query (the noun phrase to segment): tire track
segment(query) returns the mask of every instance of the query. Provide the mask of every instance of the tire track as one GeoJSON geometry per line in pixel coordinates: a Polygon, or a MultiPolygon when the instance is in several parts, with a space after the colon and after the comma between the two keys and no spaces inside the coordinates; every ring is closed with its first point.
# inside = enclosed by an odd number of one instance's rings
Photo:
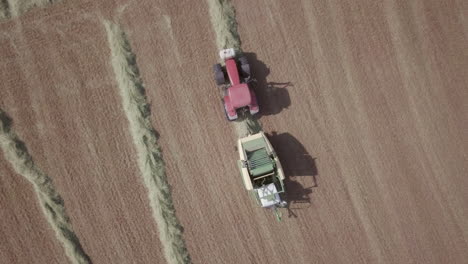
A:
{"type": "Polygon", "coordinates": [[[55,232],[58,239],[61,243],[64,249],[66,254],[72,263],[80,264],[91,263],[89,256],[85,252],[81,245],[79,240],[72,228],[69,217],[66,213],[63,199],[56,190],[50,177],[43,172],[35,165],[31,155],[29,154],[25,145],[11,129],[12,121],[4,111],[0,108],[0,146],[6,158],[9,161],[16,172],[31,182],[38,197],[40,206],[50,225],[55,232]]]}
{"type": "Polygon", "coordinates": [[[118,25],[108,21],[104,21],[104,23],[111,51],[111,62],[116,78],[122,100],[124,110],[129,122],[129,127],[138,157],[138,163],[144,183],[148,190],[148,195],[154,218],[158,227],[160,239],[167,262],[171,264],[182,263],[190,263],[191,260],[183,238],[183,229],[176,217],[175,210],[172,200],[171,191],[166,175],[161,151],[157,143],[157,133],[152,126],[150,120],[150,110],[149,105],[146,100],[145,89],[139,75],[139,71],[137,67],[135,55],[132,53],[130,45],[125,33],[118,25]]]}
{"type": "MultiPolygon", "coordinates": [[[[235,10],[230,0],[207,0],[209,7],[210,18],[216,37],[217,46],[219,50],[229,48],[234,48],[238,52],[242,53],[241,46],[241,42],[237,28],[237,22],[235,16],[235,10]]],[[[238,137],[244,137],[250,134],[254,134],[260,132],[262,129],[261,125],[257,118],[256,118],[248,113],[243,117],[241,117],[237,120],[233,122],[238,137]]]]}

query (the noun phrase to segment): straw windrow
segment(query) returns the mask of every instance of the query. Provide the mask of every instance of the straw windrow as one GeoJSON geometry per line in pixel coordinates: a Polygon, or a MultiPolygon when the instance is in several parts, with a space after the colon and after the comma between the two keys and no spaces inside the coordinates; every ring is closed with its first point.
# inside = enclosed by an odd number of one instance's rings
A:
{"type": "MultiPolygon", "coordinates": [[[[235,16],[235,10],[230,1],[228,0],[207,0],[209,6],[209,10],[211,21],[216,37],[217,46],[219,50],[229,48],[233,48],[238,52],[242,52],[241,47],[241,41],[237,29],[237,22],[235,16]]],[[[257,119],[249,114],[246,114],[246,116],[237,120],[233,123],[235,127],[238,137],[244,137],[250,134],[254,134],[260,132],[262,129],[260,124],[257,119]]]]}
{"type": "Polygon", "coordinates": [[[42,7],[52,4],[61,0],[0,0],[0,20],[7,19],[13,17],[17,17],[33,8],[42,7]]]}
{"type": "Polygon", "coordinates": [[[237,22],[235,18],[235,10],[232,5],[230,1],[226,0],[208,0],[209,9],[212,25],[215,31],[216,35],[216,39],[219,49],[233,48],[240,51],[241,46],[241,42],[237,30],[237,22]]]}
{"type": "Polygon", "coordinates": [[[0,21],[4,19],[7,19],[11,17],[10,10],[10,8],[8,0],[0,0],[0,21]]]}
{"type": "Polygon", "coordinates": [[[29,181],[33,186],[38,198],[40,206],[55,234],[65,250],[66,254],[72,263],[79,264],[91,263],[91,260],[85,252],[72,228],[69,218],[66,213],[63,200],[56,190],[50,177],[38,168],[35,164],[25,145],[11,129],[12,121],[3,110],[0,109],[0,147],[4,154],[6,159],[12,166],[15,171],[29,181]]]}
{"type": "Polygon", "coordinates": [[[154,218],[157,224],[159,232],[160,240],[163,246],[163,251],[167,262],[171,264],[182,263],[191,263],[190,258],[182,235],[183,229],[176,217],[175,210],[172,200],[170,187],[166,175],[162,155],[159,147],[157,143],[157,133],[152,126],[150,120],[150,109],[146,99],[144,86],[140,78],[135,56],[132,52],[126,35],[119,26],[109,21],[104,21],[105,26],[111,51],[111,62],[115,75],[122,100],[124,111],[129,122],[129,128],[136,150],[138,157],[138,163],[145,185],[148,190],[148,195],[154,218]]]}

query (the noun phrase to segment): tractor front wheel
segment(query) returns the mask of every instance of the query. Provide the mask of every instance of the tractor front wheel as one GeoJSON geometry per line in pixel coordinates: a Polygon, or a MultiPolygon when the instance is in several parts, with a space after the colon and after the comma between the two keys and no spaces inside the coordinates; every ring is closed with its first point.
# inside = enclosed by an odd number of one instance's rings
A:
{"type": "Polygon", "coordinates": [[[250,70],[250,66],[246,57],[244,56],[242,57],[240,57],[239,60],[241,67],[241,71],[244,78],[249,78],[251,74],[250,70]]]}
{"type": "Polygon", "coordinates": [[[231,122],[237,119],[237,114],[235,117],[231,117],[229,116],[226,104],[227,103],[223,100],[225,99],[220,100],[222,101],[222,103],[226,119],[227,119],[227,121],[231,122]]]}
{"type": "Polygon", "coordinates": [[[215,79],[217,85],[222,85],[226,82],[224,73],[221,65],[218,63],[213,66],[214,75],[214,79],[215,79]]]}

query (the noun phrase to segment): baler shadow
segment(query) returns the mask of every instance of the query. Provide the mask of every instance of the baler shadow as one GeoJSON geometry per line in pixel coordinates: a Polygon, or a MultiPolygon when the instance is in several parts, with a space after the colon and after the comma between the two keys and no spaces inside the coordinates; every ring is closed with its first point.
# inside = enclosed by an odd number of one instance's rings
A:
{"type": "Polygon", "coordinates": [[[274,115],[280,113],[283,109],[287,109],[291,104],[289,93],[287,87],[293,86],[291,82],[268,82],[266,78],[270,73],[270,69],[266,66],[264,62],[257,59],[257,55],[254,53],[247,52],[242,54],[247,58],[250,66],[252,76],[255,80],[252,85],[255,91],[260,108],[260,111],[257,118],[268,115],[274,115]]]}
{"type": "Polygon", "coordinates": [[[310,194],[312,193],[312,188],[318,187],[317,178],[318,172],[315,160],[308,152],[302,144],[293,136],[289,133],[281,133],[273,132],[267,135],[277,154],[281,162],[285,175],[284,183],[286,192],[285,199],[288,203],[288,208],[289,217],[297,217],[293,210],[295,210],[307,208],[311,202],[310,194]],[[311,177],[312,185],[304,188],[304,186],[294,178],[298,176],[306,176],[311,177]]]}

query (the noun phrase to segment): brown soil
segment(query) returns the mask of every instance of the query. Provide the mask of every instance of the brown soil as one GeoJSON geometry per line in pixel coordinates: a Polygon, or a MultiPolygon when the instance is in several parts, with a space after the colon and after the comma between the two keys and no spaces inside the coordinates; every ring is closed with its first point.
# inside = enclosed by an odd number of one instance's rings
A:
{"type": "MultiPolygon", "coordinates": [[[[219,94],[211,77],[211,66],[219,59],[205,1],[159,1],[130,2],[121,12],[115,11],[116,4],[107,1],[99,7],[83,4],[75,6],[66,1],[41,11],[29,12],[17,22],[2,23],[0,74],[1,86],[0,106],[13,118],[15,130],[27,144],[38,165],[52,177],[64,200],[75,230],[86,252],[95,263],[163,263],[157,232],[136,162],[134,150],[111,67],[105,32],[100,16],[120,15],[120,20],[130,40],[152,109],[153,124],[159,134],[178,217],[185,230],[184,236],[194,263],[462,263],[468,258],[468,243],[467,112],[468,24],[461,5],[422,1],[382,5],[369,1],[355,6],[337,1],[303,1],[302,6],[283,1],[234,1],[243,49],[250,58],[258,84],[257,91],[263,113],[260,120],[276,148],[288,176],[286,183],[290,208],[283,210],[284,222],[276,222],[272,213],[257,207],[248,197],[236,168],[235,133],[233,126],[224,119],[219,94]]],[[[19,215],[15,200],[1,191],[2,202],[14,216],[19,215]]],[[[0,244],[10,255],[34,253],[19,250],[16,241],[6,245],[0,244]]],[[[1,233],[15,241],[15,229],[27,228],[10,222],[11,230],[2,226],[1,233]]],[[[51,234],[47,245],[36,243],[44,251],[57,243],[51,234]]],[[[1,166],[1,181],[6,181],[5,167],[1,166]]],[[[42,258],[64,257],[54,245],[56,255],[42,258]]],[[[33,191],[24,183],[25,193],[33,191]]],[[[23,256],[26,263],[32,256],[23,256]]]]}
{"type": "Polygon", "coordinates": [[[354,6],[336,1],[316,1],[295,6],[282,1],[258,1],[254,7],[251,1],[235,1],[243,50],[256,52],[257,58],[270,69],[270,73],[259,63],[260,78],[269,82],[292,83],[284,89],[261,89],[260,100],[269,115],[261,119],[265,131],[277,131],[278,135],[273,140],[291,177],[286,187],[290,194],[300,199],[311,190],[309,208],[294,211],[298,217],[286,222],[288,227],[297,223],[303,231],[301,235],[283,239],[276,229],[269,229],[276,243],[266,251],[286,251],[289,258],[301,263],[313,262],[334,263],[378,262],[391,263],[439,263],[444,262],[463,263],[467,256],[468,231],[467,152],[467,121],[468,77],[464,70],[468,65],[467,23],[461,19],[461,6],[436,2],[418,1],[408,7],[405,2],[386,5],[380,5],[371,1],[354,6]],[[261,9],[265,15],[255,15],[255,10],[261,9]],[[317,183],[317,188],[307,189],[317,183]],[[308,155],[316,158],[313,162],[308,155]]]}

